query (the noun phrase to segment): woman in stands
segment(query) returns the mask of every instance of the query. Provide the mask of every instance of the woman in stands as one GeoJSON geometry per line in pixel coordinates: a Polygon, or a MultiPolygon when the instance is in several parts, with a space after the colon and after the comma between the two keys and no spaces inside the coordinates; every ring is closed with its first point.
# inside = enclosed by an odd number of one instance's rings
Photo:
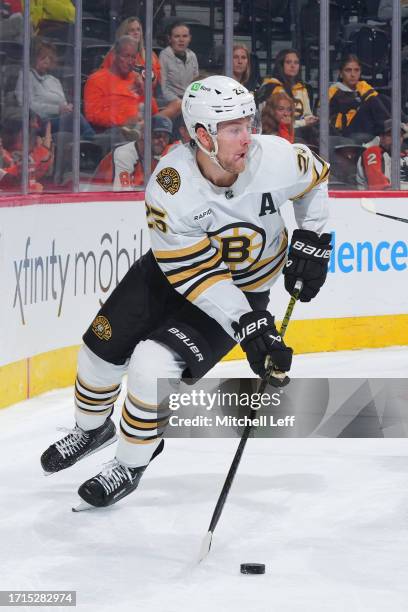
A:
{"type": "Polygon", "coordinates": [[[179,115],[181,111],[181,101],[185,90],[190,83],[198,78],[199,74],[199,68],[196,54],[189,48],[192,38],[188,25],[183,22],[175,22],[169,25],[167,34],[169,43],[167,47],[160,52],[160,59],[162,79],[162,89],[164,100],[168,103],[175,105],[176,111],[173,117],[179,115]]]}
{"type": "MultiPolygon", "coordinates": [[[[122,22],[118,28],[115,35],[115,41],[125,35],[129,35],[137,41],[138,45],[137,66],[142,74],[146,61],[144,41],[142,25],[139,19],[133,16],[134,17],[129,17],[122,22]]],[[[153,87],[156,88],[161,76],[159,59],[156,54],[152,52],[153,87]]],[[[102,64],[102,68],[110,68],[113,61],[113,47],[110,52],[106,56],[102,64]]]]}
{"type": "Polygon", "coordinates": [[[248,48],[242,44],[237,44],[233,46],[233,78],[246,87],[249,91],[253,92],[258,88],[260,84],[251,69],[251,60],[248,48]]]}
{"type": "Polygon", "coordinates": [[[280,136],[292,143],[294,142],[294,120],[295,104],[293,99],[284,92],[280,92],[271,95],[266,102],[262,110],[261,120],[262,124],[262,133],[280,136]]]}
{"type": "MultiPolygon", "coordinates": [[[[42,121],[50,121],[51,127],[53,133],[60,131],[69,132],[73,131],[73,105],[68,103],[60,80],[49,73],[57,66],[57,53],[53,44],[39,39],[34,46],[34,51],[32,57],[32,65],[29,75],[29,98],[30,110],[40,117],[42,121]]],[[[94,131],[86,119],[81,114],[80,119],[80,130],[81,138],[90,140],[94,137],[94,131]]],[[[18,103],[22,105],[23,90],[21,70],[17,82],[15,92],[18,103]]]]}
{"type": "Polygon", "coordinates": [[[266,101],[273,93],[284,92],[295,101],[295,123],[296,137],[300,136],[310,141],[311,135],[309,134],[310,130],[303,130],[305,127],[309,128],[318,122],[318,118],[312,114],[308,90],[305,84],[300,78],[299,74],[300,70],[300,56],[297,50],[293,49],[283,49],[277,54],[272,77],[265,78],[262,86],[257,97],[259,103],[266,101]]]}
{"type": "Polygon", "coordinates": [[[356,55],[349,54],[342,61],[339,70],[339,80],[329,88],[330,122],[332,133],[347,137],[356,137],[360,135],[376,135],[381,133],[385,120],[390,117],[391,104],[388,97],[378,93],[370,84],[361,79],[361,65],[356,55]]]}

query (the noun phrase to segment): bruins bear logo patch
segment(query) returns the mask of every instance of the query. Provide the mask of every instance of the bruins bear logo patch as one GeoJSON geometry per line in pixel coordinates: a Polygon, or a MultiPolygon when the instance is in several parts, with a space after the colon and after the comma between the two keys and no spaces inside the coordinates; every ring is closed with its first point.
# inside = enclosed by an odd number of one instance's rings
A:
{"type": "Polygon", "coordinates": [[[97,316],[92,324],[92,330],[99,339],[107,341],[111,339],[112,335],[112,329],[110,324],[107,318],[103,316],[97,316]]]}
{"type": "Polygon", "coordinates": [[[180,187],[181,182],[179,173],[175,169],[170,167],[166,167],[159,172],[156,178],[156,180],[158,183],[166,193],[168,192],[172,195],[176,194],[180,187]]]}

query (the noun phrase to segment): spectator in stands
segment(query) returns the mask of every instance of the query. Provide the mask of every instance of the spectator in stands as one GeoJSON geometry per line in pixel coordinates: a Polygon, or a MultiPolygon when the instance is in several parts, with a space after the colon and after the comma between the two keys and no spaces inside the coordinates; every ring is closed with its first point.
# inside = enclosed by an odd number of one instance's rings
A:
{"type": "MultiPolygon", "coordinates": [[[[43,184],[39,181],[53,173],[54,154],[51,135],[51,125],[48,121],[43,128],[38,116],[32,115],[30,119],[29,169],[29,191],[34,192],[43,192],[43,184]]],[[[2,150],[2,160],[3,165],[0,171],[0,189],[15,191],[21,186],[22,166],[23,134],[22,120],[13,115],[5,118],[4,125],[1,130],[2,150]]]]}
{"type": "MultiPolygon", "coordinates": [[[[84,92],[84,102],[85,116],[92,125],[99,129],[118,128],[135,124],[141,121],[142,110],[141,106],[144,102],[144,83],[142,77],[134,69],[137,64],[138,44],[132,36],[124,36],[118,39],[114,46],[114,56],[112,65],[108,68],[102,68],[91,74],[86,82],[84,92]]],[[[152,113],[156,114],[158,110],[157,102],[152,99],[152,113]]]]}
{"type": "MultiPolygon", "coordinates": [[[[30,5],[30,14],[32,30],[35,34],[44,34],[60,29],[62,25],[73,25],[75,20],[75,8],[71,0],[31,0],[30,5]]],[[[22,0],[7,0],[7,2],[3,2],[0,11],[0,39],[5,40],[22,41],[23,33],[23,4],[22,0]]]]}
{"type": "Polygon", "coordinates": [[[199,77],[199,70],[197,58],[194,52],[188,48],[191,41],[191,34],[188,26],[181,22],[175,22],[170,27],[168,33],[168,38],[169,44],[160,54],[160,59],[163,97],[166,102],[172,102],[176,104],[178,110],[177,114],[181,113],[181,100],[187,85],[199,77]]]}
{"type": "Polygon", "coordinates": [[[57,32],[61,32],[61,26],[72,26],[75,21],[75,7],[71,0],[31,0],[30,5],[30,10],[31,22],[35,33],[42,36],[57,32]]]}
{"type": "Polygon", "coordinates": [[[248,48],[242,44],[237,44],[233,46],[233,78],[237,81],[245,86],[248,90],[253,92],[258,88],[260,84],[257,80],[255,75],[251,73],[251,57],[248,48]]]}
{"type": "MultiPolygon", "coordinates": [[[[98,167],[92,180],[92,186],[103,186],[114,191],[131,191],[144,184],[143,157],[143,139],[141,134],[138,140],[119,145],[111,152],[103,158],[98,167]]],[[[152,172],[160,159],[174,146],[179,143],[170,143],[173,128],[172,121],[167,117],[160,115],[155,115],[152,119],[152,172]]]]}
{"type": "MultiPolygon", "coordinates": [[[[378,19],[381,21],[387,21],[392,19],[392,8],[393,0],[380,0],[378,7],[378,19]]],[[[408,0],[401,0],[401,17],[404,19],[408,17],[408,0]]]]}
{"type": "Polygon", "coordinates": [[[361,65],[357,56],[349,53],[341,63],[339,71],[339,80],[329,88],[329,101],[330,123],[333,134],[360,139],[360,134],[368,134],[375,135],[380,133],[383,127],[384,121],[390,117],[391,104],[388,97],[379,93],[368,83],[360,79],[361,75],[361,65]]]}
{"type": "MultiPolygon", "coordinates": [[[[364,145],[366,148],[358,161],[357,170],[357,182],[361,187],[376,190],[382,190],[391,188],[391,175],[392,119],[387,119],[379,136],[375,137],[372,141],[364,145]]],[[[408,147],[404,140],[408,133],[408,128],[406,124],[401,123],[401,150],[400,167],[401,189],[408,189],[408,147]]]]}
{"type": "MultiPolygon", "coordinates": [[[[115,34],[115,39],[118,40],[123,36],[128,35],[132,37],[136,40],[138,47],[136,62],[135,71],[141,74],[143,80],[145,80],[145,64],[146,60],[142,26],[140,20],[136,17],[129,17],[122,22],[115,34]]],[[[152,68],[153,90],[156,102],[159,106],[161,113],[171,118],[177,116],[179,112],[179,103],[172,102],[168,103],[164,100],[161,88],[161,71],[159,57],[152,51],[152,68]]],[[[114,56],[114,50],[112,49],[106,56],[102,64],[102,68],[111,68],[114,56]]]]}
{"type": "Polygon", "coordinates": [[[5,40],[9,41],[22,42],[23,28],[23,24],[22,5],[21,0],[9,0],[6,2],[0,1],[0,40],[5,40]]]}
{"type": "Polygon", "coordinates": [[[270,95],[263,107],[261,117],[262,129],[262,133],[280,136],[292,143],[294,142],[294,124],[295,104],[293,98],[287,95],[286,92],[281,92],[270,95]]]}
{"type": "Polygon", "coordinates": [[[305,84],[300,78],[299,74],[300,70],[300,56],[298,51],[294,49],[283,49],[277,54],[272,77],[265,78],[262,86],[258,92],[257,98],[258,104],[264,102],[273,93],[279,93],[283,91],[295,101],[295,124],[296,135],[308,139],[310,130],[302,130],[306,127],[315,126],[319,118],[313,115],[311,108],[308,90],[305,84]]]}
{"type": "MultiPolygon", "coordinates": [[[[133,16],[126,19],[121,23],[116,32],[115,39],[117,41],[123,36],[127,35],[133,37],[137,43],[136,65],[142,69],[145,65],[145,50],[142,25],[138,17],[133,16]]],[[[158,83],[160,83],[160,61],[156,54],[152,52],[153,87],[156,88],[158,83]]],[[[113,47],[106,56],[102,64],[102,68],[110,68],[112,65],[114,57],[113,47]]]]}
{"type": "MultiPolygon", "coordinates": [[[[37,115],[44,121],[50,121],[51,128],[53,133],[58,131],[73,132],[73,105],[68,103],[60,80],[49,73],[57,64],[57,54],[54,44],[39,39],[32,55],[32,65],[29,75],[29,98],[30,110],[37,115]]],[[[94,131],[84,116],[80,114],[80,131],[82,139],[93,139],[94,131]]],[[[20,105],[22,105],[23,90],[22,77],[22,72],[20,72],[16,86],[15,94],[20,105]]]]}

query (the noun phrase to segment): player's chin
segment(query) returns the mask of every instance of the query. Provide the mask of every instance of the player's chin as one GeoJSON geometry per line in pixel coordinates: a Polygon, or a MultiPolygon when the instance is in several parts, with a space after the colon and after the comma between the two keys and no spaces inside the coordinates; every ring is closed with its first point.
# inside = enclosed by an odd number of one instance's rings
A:
{"type": "Polygon", "coordinates": [[[235,172],[239,173],[243,171],[244,171],[247,161],[247,155],[246,153],[244,154],[238,155],[234,157],[231,161],[230,166],[234,168],[235,172]]]}
{"type": "Polygon", "coordinates": [[[239,158],[236,162],[237,173],[240,173],[244,171],[246,166],[247,161],[247,157],[245,154],[244,156],[239,158]]]}

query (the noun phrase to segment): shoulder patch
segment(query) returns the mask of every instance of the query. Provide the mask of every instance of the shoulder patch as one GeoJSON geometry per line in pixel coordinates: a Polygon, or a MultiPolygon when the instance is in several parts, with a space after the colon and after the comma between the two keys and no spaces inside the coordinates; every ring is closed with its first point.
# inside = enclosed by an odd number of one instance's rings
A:
{"type": "Polygon", "coordinates": [[[94,320],[92,324],[92,330],[99,339],[107,341],[111,340],[112,334],[112,329],[110,324],[107,318],[99,314],[94,320]]]}
{"type": "Polygon", "coordinates": [[[166,193],[168,192],[173,195],[177,193],[180,187],[181,181],[180,176],[177,170],[171,167],[166,167],[159,172],[156,178],[156,180],[158,183],[166,193]]]}

